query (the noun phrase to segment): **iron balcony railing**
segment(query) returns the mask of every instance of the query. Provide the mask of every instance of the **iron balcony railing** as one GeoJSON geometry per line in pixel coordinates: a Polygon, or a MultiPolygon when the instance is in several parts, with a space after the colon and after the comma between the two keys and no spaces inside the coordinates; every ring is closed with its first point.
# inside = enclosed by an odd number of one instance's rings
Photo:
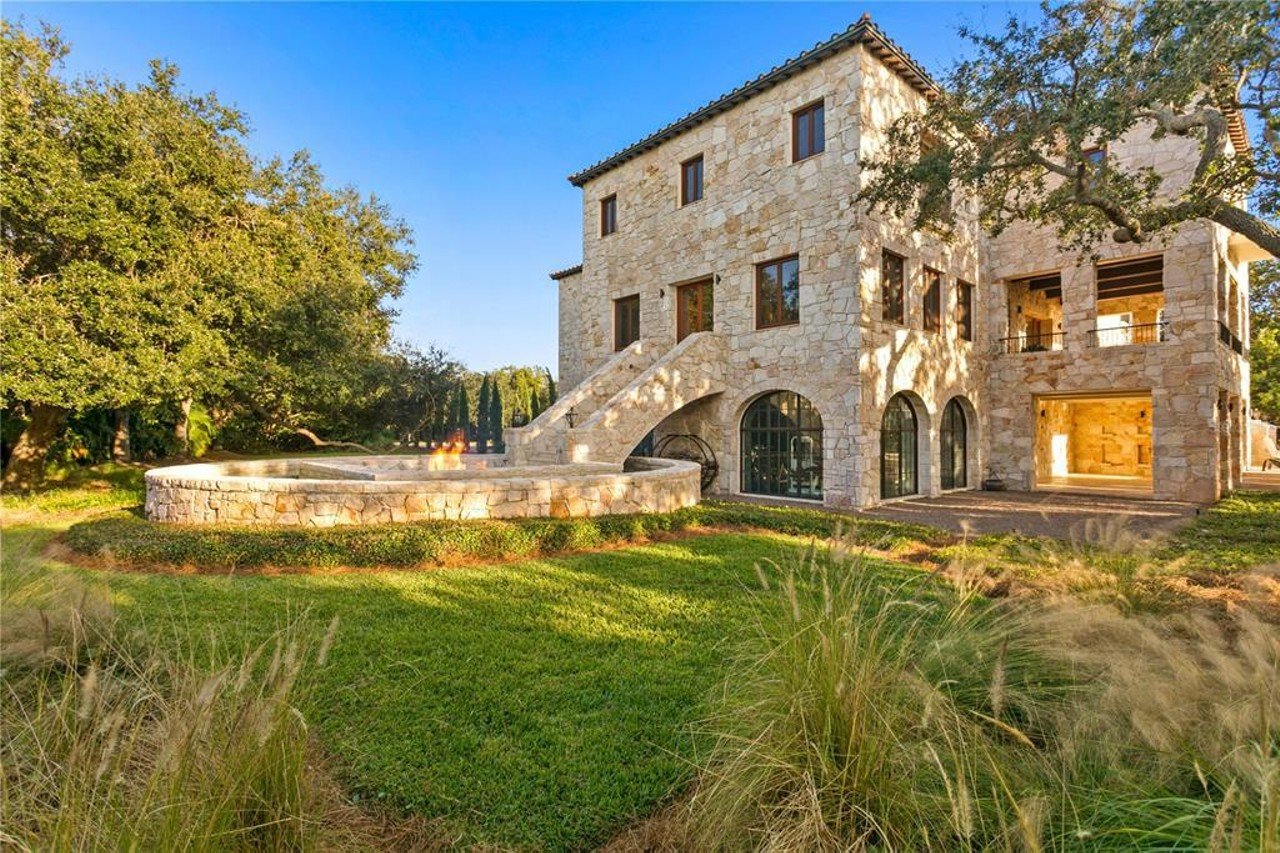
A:
{"type": "Polygon", "coordinates": [[[1244,348],[1242,340],[1224,323],[1219,320],[1219,341],[1224,345],[1230,348],[1238,354],[1244,355],[1244,348]]]}
{"type": "Polygon", "coordinates": [[[1168,339],[1168,325],[1167,320],[1155,323],[1118,326],[1094,329],[1089,332],[1088,341],[1090,347],[1106,347],[1158,343],[1168,339]]]}
{"type": "Polygon", "coordinates": [[[1060,332],[1035,335],[1020,335],[1003,338],[999,340],[999,354],[1010,354],[1053,351],[1063,350],[1065,346],[1065,332],[1060,332]]]}

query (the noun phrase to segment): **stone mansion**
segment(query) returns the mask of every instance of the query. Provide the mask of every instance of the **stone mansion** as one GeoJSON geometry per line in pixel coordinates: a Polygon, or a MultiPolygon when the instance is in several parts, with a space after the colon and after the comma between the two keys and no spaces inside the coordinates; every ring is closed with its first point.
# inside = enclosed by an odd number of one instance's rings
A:
{"type": "MultiPolygon", "coordinates": [[[[957,229],[950,242],[859,205],[860,161],[882,149],[888,125],[905,111],[921,109],[934,85],[926,72],[865,17],[850,28],[569,179],[583,191],[583,263],[552,274],[559,287],[560,400],[530,425],[507,432],[513,462],[619,461],[664,435],[698,436],[719,460],[710,492],[812,500],[843,507],[979,487],[990,477],[1012,489],[1099,490],[1209,503],[1238,482],[1244,463],[1248,414],[1247,310],[1248,262],[1266,257],[1251,243],[1208,221],[1187,224],[1160,244],[1099,246],[1097,262],[1060,249],[1054,234],[1024,225],[990,238],[979,230],[976,205],[957,200],[957,229]]],[[[1102,154],[1125,164],[1152,165],[1173,178],[1195,164],[1195,142],[1135,132],[1102,154]]]]}

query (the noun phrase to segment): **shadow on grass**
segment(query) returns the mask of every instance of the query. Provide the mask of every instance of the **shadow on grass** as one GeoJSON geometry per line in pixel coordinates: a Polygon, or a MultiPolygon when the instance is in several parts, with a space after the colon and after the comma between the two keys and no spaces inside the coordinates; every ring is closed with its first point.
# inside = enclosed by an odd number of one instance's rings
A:
{"type": "Polygon", "coordinates": [[[797,547],[767,536],[711,536],[612,552],[448,571],[273,577],[110,576],[123,613],[156,638],[203,637],[235,630],[247,646],[270,634],[287,614],[304,608],[319,621],[340,617],[339,637],[306,715],[342,766],[343,779],[361,799],[444,819],[464,845],[477,843],[559,849],[598,844],[636,816],[647,814],[689,781],[695,744],[685,727],[700,716],[750,618],[757,562],[783,559],[797,547]]]}

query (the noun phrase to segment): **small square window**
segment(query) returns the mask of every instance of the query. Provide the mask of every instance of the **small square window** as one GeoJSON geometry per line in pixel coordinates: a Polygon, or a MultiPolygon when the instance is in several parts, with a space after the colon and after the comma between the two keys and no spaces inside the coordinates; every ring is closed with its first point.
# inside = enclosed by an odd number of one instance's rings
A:
{"type": "Polygon", "coordinates": [[[703,199],[703,186],[704,164],[703,156],[699,155],[681,164],[681,206],[703,199]]]}
{"type": "Polygon", "coordinates": [[[601,200],[600,214],[601,236],[607,236],[616,232],[617,228],[617,199],[616,194],[607,197],[601,200]]]}
{"type": "Polygon", "coordinates": [[[825,147],[824,105],[821,100],[793,113],[793,162],[797,162],[823,152],[825,147]]]}

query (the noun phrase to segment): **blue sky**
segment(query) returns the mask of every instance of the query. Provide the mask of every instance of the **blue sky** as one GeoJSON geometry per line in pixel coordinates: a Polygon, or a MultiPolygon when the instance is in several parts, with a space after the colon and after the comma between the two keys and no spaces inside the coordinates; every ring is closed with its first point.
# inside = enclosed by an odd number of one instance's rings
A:
{"type": "Polygon", "coordinates": [[[581,260],[581,198],[564,178],[846,27],[865,12],[929,70],[939,73],[957,56],[956,25],[997,26],[1009,11],[1032,15],[1035,7],[1009,3],[860,3],[464,4],[391,3],[59,4],[5,2],[5,17],[52,22],[73,45],[68,71],[137,80],[145,77],[148,59],[159,56],[179,65],[187,88],[216,93],[248,114],[253,127],[249,147],[263,157],[306,148],[332,181],[379,195],[413,228],[420,265],[398,304],[397,335],[413,343],[439,345],[477,370],[513,363],[556,365],[556,290],[546,273],[581,260]]]}

